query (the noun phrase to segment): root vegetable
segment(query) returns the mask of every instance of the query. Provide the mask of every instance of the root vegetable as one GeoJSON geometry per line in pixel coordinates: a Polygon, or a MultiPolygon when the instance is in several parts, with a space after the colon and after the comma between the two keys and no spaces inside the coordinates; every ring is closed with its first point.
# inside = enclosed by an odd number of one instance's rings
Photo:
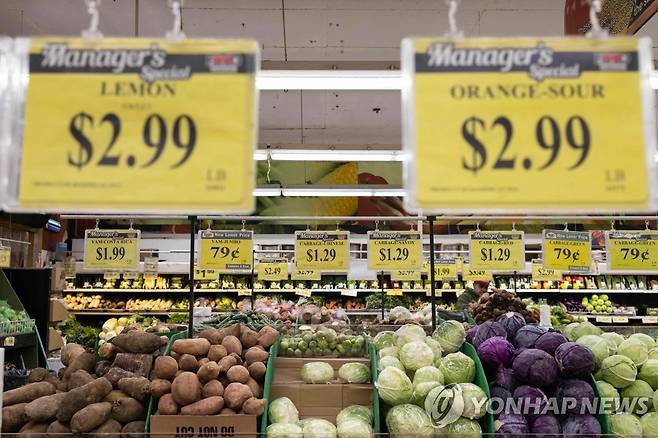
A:
{"type": "Polygon", "coordinates": [[[188,354],[182,354],[178,362],[179,368],[184,371],[196,372],[198,368],[198,362],[195,356],[188,354]]]}
{"type": "Polygon", "coordinates": [[[35,383],[31,383],[21,387],[7,391],[2,394],[3,398],[3,406],[8,406],[20,403],[28,403],[41,397],[54,394],[56,389],[51,383],[45,382],[37,382],[35,383]]]}
{"type": "Polygon", "coordinates": [[[241,335],[240,340],[243,348],[249,348],[256,345],[258,341],[258,333],[248,328],[245,329],[241,335]]]}
{"type": "Polygon", "coordinates": [[[74,414],[90,404],[99,402],[105,398],[112,390],[112,385],[105,377],[101,377],[89,383],[66,393],[66,397],[62,401],[57,413],[57,419],[63,423],[68,423],[74,414]]]}
{"type": "Polygon", "coordinates": [[[95,373],[98,377],[102,377],[103,376],[109,371],[111,367],[111,363],[108,361],[101,361],[96,364],[95,369],[95,373]]]}
{"type": "Polygon", "coordinates": [[[235,353],[240,357],[242,353],[242,345],[237,337],[232,335],[230,336],[226,336],[222,341],[221,345],[225,347],[228,354],[235,353]]]}
{"type": "Polygon", "coordinates": [[[68,424],[62,423],[58,421],[54,421],[48,426],[47,430],[48,438],[56,438],[66,436],[72,432],[68,424]]]}
{"type": "Polygon", "coordinates": [[[227,356],[223,358],[222,358],[218,364],[220,369],[219,372],[220,375],[224,374],[233,366],[237,365],[238,361],[232,356],[227,356]]]}
{"type": "Polygon", "coordinates": [[[76,388],[84,385],[94,380],[94,379],[86,370],[80,369],[71,374],[68,379],[67,386],[67,390],[69,391],[76,388]]]}
{"type": "Polygon", "coordinates": [[[179,408],[175,401],[174,401],[171,393],[169,393],[164,395],[159,399],[158,404],[158,410],[159,414],[164,415],[174,415],[178,414],[179,408]]]}
{"type": "Polygon", "coordinates": [[[223,333],[223,337],[230,336],[234,336],[239,339],[241,332],[241,324],[235,324],[228,327],[219,330],[223,333]]]}
{"type": "Polygon", "coordinates": [[[104,401],[112,403],[123,398],[129,397],[129,395],[120,390],[113,390],[101,401],[104,401]]]}
{"type": "Polygon", "coordinates": [[[112,384],[113,388],[118,389],[118,381],[124,378],[135,377],[139,377],[133,373],[117,367],[113,367],[103,376],[112,384]]]}
{"type": "Polygon", "coordinates": [[[63,365],[67,366],[79,355],[86,351],[81,345],[74,343],[68,343],[61,348],[61,360],[63,365]]]}
{"type": "Polygon", "coordinates": [[[77,356],[72,360],[64,374],[64,378],[65,378],[73,374],[75,371],[82,370],[89,372],[93,371],[96,364],[96,358],[94,354],[87,352],[83,352],[77,356]]]}
{"type": "Polygon", "coordinates": [[[29,383],[33,383],[40,382],[44,380],[49,376],[49,372],[45,368],[39,367],[33,369],[29,371],[27,378],[27,382],[29,383]]]}
{"type": "Polygon", "coordinates": [[[193,339],[179,339],[175,341],[172,346],[172,350],[179,354],[189,354],[197,357],[206,356],[209,350],[210,346],[210,340],[203,338],[195,338],[193,339]]]}
{"type": "Polygon", "coordinates": [[[167,356],[161,356],[157,358],[156,357],[154,369],[156,377],[159,379],[173,380],[178,370],[178,365],[177,361],[173,357],[167,356]]]}
{"type": "Polygon", "coordinates": [[[145,421],[134,421],[126,424],[121,430],[121,438],[140,438],[144,435],[145,425],[145,421]]]}
{"type": "Polygon", "coordinates": [[[264,348],[268,348],[272,345],[278,340],[279,334],[277,330],[270,326],[263,326],[258,333],[258,344],[264,348]]]}
{"type": "Polygon", "coordinates": [[[256,397],[251,397],[244,402],[242,406],[242,410],[245,414],[252,415],[260,416],[263,412],[265,407],[265,400],[254,398],[256,397]]]}
{"type": "Polygon", "coordinates": [[[261,397],[262,395],[262,388],[257,381],[256,382],[253,378],[249,378],[246,384],[250,389],[254,397],[261,397]]]}
{"type": "Polygon", "coordinates": [[[112,343],[106,342],[98,348],[98,354],[101,359],[105,360],[112,361],[117,353],[119,352],[119,348],[112,343]]]}
{"type": "Polygon", "coordinates": [[[202,387],[195,373],[188,372],[184,372],[175,378],[172,384],[172,393],[174,401],[180,406],[184,406],[200,400],[202,387]]]}
{"type": "Polygon", "coordinates": [[[216,380],[211,380],[203,386],[202,391],[202,397],[207,398],[213,396],[223,396],[224,391],[224,387],[220,381],[216,380]]]}
{"type": "Polygon", "coordinates": [[[224,405],[224,399],[220,396],[212,396],[188,405],[181,408],[181,415],[215,415],[219,413],[222,409],[224,405]]]}
{"type": "Polygon", "coordinates": [[[222,331],[217,329],[205,329],[199,333],[199,337],[207,339],[212,345],[216,345],[220,344],[224,336],[222,331]]]}
{"type": "Polygon", "coordinates": [[[201,367],[211,361],[206,357],[205,357],[198,360],[198,367],[201,368],[201,367]]]}
{"type": "Polygon", "coordinates": [[[1,431],[2,433],[17,432],[21,427],[27,423],[27,418],[25,414],[25,408],[28,403],[18,403],[10,406],[2,407],[2,426],[1,431]]]}
{"type": "Polygon", "coordinates": [[[197,372],[197,376],[202,385],[210,381],[215,380],[219,376],[220,368],[217,363],[212,361],[207,361],[209,362],[199,368],[197,372]]]}
{"type": "Polygon", "coordinates": [[[263,381],[266,371],[266,365],[262,362],[254,362],[249,365],[248,368],[249,373],[252,378],[259,382],[263,381]]]}
{"type": "Polygon", "coordinates": [[[45,423],[33,422],[31,421],[24,425],[19,431],[20,437],[23,438],[38,438],[42,436],[48,430],[49,423],[45,423]]]}
{"type": "Polygon", "coordinates": [[[117,421],[111,418],[105,422],[101,425],[90,432],[89,438],[102,438],[115,437],[121,432],[122,428],[121,424],[117,421]]]}
{"type": "Polygon", "coordinates": [[[269,353],[257,347],[250,347],[245,354],[246,361],[248,365],[258,362],[263,362],[267,360],[269,356],[269,353]]]}
{"type": "Polygon", "coordinates": [[[227,371],[227,377],[231,383],[232,382],[244,383],[246,384],[250,377],[249,371],[244,366],[240,365],[236,365],[232,367],[227,371]]]}
{"type": "Polygon", "coordinates": [[[133,353],[151,353],[158,349],[161,345],[161,340],[159,336],[138,330],[133,330],[126,333],[122,333],[112,338],[112,343],[114,344],[126,352],[133,353]]]}
{"type": "Polygon", "coordinates": [[[227,351],[225,347],[221,345],[211,345],[211,346],[208,353],[208,359],[212,361],[218,362],[223,358],[227,356],[227,351]]]}
{"type": "Polygon", "coordinates": [[[171,382],[167,380],[161,379],[156,379],[150,382],[150,391],[152,396],[159,398],[166,394],[171,392],[171,382]]]}
{"type": "Polygon", "coordinates": [[[234,410],[227,407],[225,407],[220,411],[220,415],[234,415],[238,414],[234,410]]]}
{"type": "Polygon", "coordinates": [[[144,420],[146,416],[146,413],[144,405],[134,398],[129,397],[115,401],[111,409],[111,417],[123,424],[131,422],[131,421],[144,420]]]}
{"type": "Polygon", "coordinates": [[[60,405],[67,393],[56,393],[56,394],[45,396],[32,401],[25,406],[25,414],[28,420],[32,422],[50,422],[55,418],[60,405]]]}
{"type": "Polygon", "coordinates": [[[126,378],[119,380],[118,385],[120,389],[131,397],[138,400],[143,402],[147,399],[150,394],[150,382],[147,378],[143,377],[138,377],[136,378],[126,378]]]}
{"type": "Polygon", "coordinates": [[[77,411],[72,417],[70,421],[70,426],[73,433],[81,433],[88,432],[98,427],[110,418],[112,408],[112,404],[105,402],[99,402],[97,403],[93,403],[77,411]]]}
{"type": "Polygon", "coordinates": [[[115,357],[112,367],[117,367],[133,373],[139,376],[147,377],[150,373],[153,363],[153,356],[149,354],[127,353],[118,353],[115,357]]]}
{"type": "Polygon", "coordinates": [[[235,382],[229,384],[226,388],[224,392],[224,397],[226,406],[237,411],[241,408],[244,402],[253,395],[250,389],[247,385],[240,383],[235,382]]]}

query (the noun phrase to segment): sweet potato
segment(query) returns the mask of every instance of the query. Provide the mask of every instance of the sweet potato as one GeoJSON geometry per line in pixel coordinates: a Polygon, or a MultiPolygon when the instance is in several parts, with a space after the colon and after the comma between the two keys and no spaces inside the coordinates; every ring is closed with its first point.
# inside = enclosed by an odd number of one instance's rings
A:
{"type": "Polygon", "coordinates": [[[254,398],[256,397],[251,397],[244,402],[242,406],[242,410],[245,414],[252,415],[260,416],[263,412],[265,407],[265,400],[254,398]]]}
{"type": "Polygon", "coordinates": [[[145,425],[145,421],[138,420],[140,421],[135,421],[125,424],[121,430],[121,438],[141,438],[144,434],[145,425]]]}
{"type": "Polygon", "coordinates": [[[129,397],[115,401],[111,409],[111,417],[123,424],[133,421],[140,420],[144,420],[146,417],[146,413],[144,405],[134,398],[129,397]]]}
{"type": "Polygon", "coordinates": [[[84,369],[80,369],[69,375],[67,385],[67,391],[71,390],[89,383],[95,379],[84,369]]]}
{"type": "Polygon", "coordinates": [[[38,438],[42,436],[46,433],[47,429],[48,429],[49,423],[45,422],[45,423],[34,422],[30,421],[23,426],[19,431],[19,436],[22,438],[38,438]]]}
{"type": "Polygon", "coordinates": [[[195,356],[186,353],[182,354],[178,362],[179,368],[184,371],[196,372],[198,368],[198,362],[195,356]]]}
{"type": "Polygon", "coordinates": [[[247,383],[250,377],[249,371],[244,366],[240,365],[235,365],[230,368],[227,372],[227,377],[230,382],[247,383]]]}
{"type": "Polygon", "coordinates": [[[225,347],[221,345],[211,345],[207,356],[209,360],[216,362],[218,362],[228,354],[225,347]]]}
{"type": "Polygon", "coordinates": [[[149,354],[127,353],[118,353],[115,357],[112,367],[118,367],[135,374],[138,376],[146,377],[149,375],[152,368],[154,357],[149,354]]]}
{"type": "Polygon", "coordinates": [[[154,397],[159,398],[166,394],[171,392],[171,383],[169,380],[161,379],[156,379],[150,382],[150,392],[154,397]]]}
{"type": "Polygon", "coordinates": [[[219,371],[220,375],[225,373],[233,366],[237,365],[238,361],[232,356],[226,356],[220,360],[218,364],[219,366],[219,371]]]}
{"type": "Polygon", "coordinates": [[[203,338],[195,338],[193,339],[179,339],[175,341],[172,346],[172,350],[179,354],[189,354],[198,357],[206,356],[209,350],[210,346],[210,340],[203,338]]]}
{"type": "Polygon", "coordinates": [[[20,403],[28,403],[38,398],[45,396],[54,394],[56,389],[51,383],[45,382],[38,382],[34,383],[31,383],[18,388],[6,391],[2,394],[3,398],[3,406],[8,406],[20,403]]]}
{"type": "Polygon", "coordinates": [[[68,423],[74,414],[90,404],[99,402],[105,398],[112,390],[112,385],[105,377],[101,377],[89,383],[66,393],[66,397],[63,399],[57,412],[57,420],[63,423],[68,423]]]}
{"type": "Polygon", "coordinates": [[[262,362],[255,362],[248,365],[248,370],[251,377],[257,381],[262,382],[265,376],[266,370],[266,365],[262,362]]]}
{"type": "Polygon", "coordinates": [[[99,402],[97,403],[93,403],[77,411],[72,417],[70,421],[70,426],[73,433],[81,433],[88,432],[98,427],[110,418],[112,408],[112,404],[105,402],[99,402]]]}
{"type": "Polygon", "coordinates": [[[61,349],[61,360],[63,364],[68,367],[71,362],[79,355],[86,351],[81,345],[74,343],[66,343],[61,349]]]}
{"type": "Polygon", "coordinates": [[[72,374],[78,370],[84,370],[88,372],[93,371],[96,364],[96,358],[94,354],[87,352],[83,352],[77,356],[72,360],[64,374],[64,378],[72,374]]]}
{"type": "Polygon", "coordinates": [[[211,396],[211,397],[200,400],[194,403],[188,405],[181,408],[181,415],[215,415],[219,413],[222,409],[224,405],[224,399],[220,396],[211,396]]]}
{"type": "Polygon", "coordinates": [[[104,401],[112,403],[123,398],[129,397],[129,395],[120,390],[113,390],[101,401],[104,401]]]}
{"type": "Polygon", "coordinates": [[[67,436],[72,432],[68,424],[62,423],[58,421],[54,421],[48,426],[47,430],[47,434],[48,438],[58,438],[67,436]]]}
{"type": "Polygon", "coordinates": [[[110,418],[102,424],[90,432],[89,438],[102,438],[115,437],[121,432],[122,428],[121,424],[117,421],[112,418],[110,418]]]}
{"type": "Polygon", "coordinates": [[[119,347],[110,342],[106,342],[98,348],[98,355],[102,360],[106,360],[110,361],[114,360],[115,355],[120,351],[119,347]]]}
{"type": "Polygon", "coordinates": [[[204,338],[208,340],[212,345],[216,345],[220,344],[224,336],[223,331],[216,329],[205,329],[198,334],[199,338],[204,338]]]}
{"type": "Polygon", "coordinates": [[[269,356],[269,353],[259,348],[255,347],[250,347],[245,354],[245,359],[248,365],[258,362],[263,362],[267,360],[269,356]]]}
{"type": "Polygon", "coordinates": [[[250,389],[252,392],[253,396],[257,398],[262,396],[262,386],[252,378],[250,377],[246,383],[246,384],[250,389]]]}
{"type": "Polygon", "coordinates": [[[219,375],[220,367],[216,362],[210,361],[199,368],[197,372],[197,376],[202,385],[212,380],[216,379],[219,375]]]}
{"type": "Polygon", "coordinates": [[[235,353],[240,357],[242,353],[242,345],[237,337],[233,336],[226,336],[222,341],[221,345],[225,347],[228,354],[235,353]]]}
{"type": "Polygon", "coordinates": [[[56,393],[56,394],[45,396],[32,401],[25,406],[25,414],[28,420],[32,422],[50,422],[55,418],[60,405],[67,393],[56,393]]]}
{"type": "Polygon", "coordinates": [[[25,408],[28,403],[18,403],[10,406],[6,406],[2,408],[2,424],[1,431],[2,433],[17,432],[21,427],[27,423],[27,418],[25,414],[25,408]]]}
{"type": "Polygon", "coordinates": [[[138,377],[136,378],[126,378],[119,380],[118,385],[120,389],[131,397],[137,400],[142,402],[146,400],[150,394],[150,382],[147,378],[143,377],[138,377]]]}
{"type": "Polygon", "coordinates": [[[133,373],[117,367],[113,367],[103,376],[112,384],[113,388],[118,389],[118,381],[124,378],[133,377],[139,377],[133,373]]]}
{"type": "Polygon", "coordinates": [[[34,383],[43,381],[49,374],[48,370],[42,367],[38,367],[33,369],[28,372],[27,381],[29,383],[34,383]]]}
{"type": "Polygon", "coordinates": [[[176,402],[175,402],[171,393],[169,393],[162,396],[158,401],[158,410],[159,414],[164,415],[175,415],[179,413],[179,408],[176,402]]]}
{"type": "Polygon", "coordinates": [[[160,337],[154,334],[145,332],[138,330],[134,330],[127,333],[122,333],[112,338],[112,343],[114,344],[126,352],[133,353],[147,353],[149,354],[161,347],[161,341],[160,337]]]}
{"type": "Polygon", "coordinates": [[[228,379],[225,374],[224,375],[220,375],[217,379],[223,386],[225,388],[231,383],[228,379]]]}
{"type": "Polygon", "coordinates": [[[206,364],[207,363],[211,361],[206,357],[204,357],[198,360],[198,366],[199,368],[206,364]]]}
{"type": "Polygon", "coordinates": [[[243,365],[244,363],[241,356],[234,352],[233,352],[228,355],[236,359],[236,365],[243,365]]]}
{"type": "Polygon", "coordinates": [[[170,356],[176,360],[177,362],[180,357],[180,355],[174,351],[170,351],[170,356]]]}
{"type": "Polygon", "coordinates": [[[241,335],[240,339],[243,349],[247,349],[251,347],[256,345],[258,340],[258,333],[248,328],[245,329],[241,335]]]}
{"type": "Polygon", "coordinates": [[[223,332],[224,336],[224,337],[229,336],[233,336],[237,338],[239,338],[241,333],[241,329],[242,325],[240,324],[234,324],[230,326],[219,330],[223,332]]]}
{"type": "Polygon", "coordinates": [[[98,361],[95,367],[95,373],[97,377],[101,377],[103,376],[110,370],[111,366],[111,362],[107,361],[98,361]]]}
{"type": "Polygon", "coordinates": [[[239,410],[247,399],[253,396],[253,395],[250,389],[247,385],[240,383],[235,382],[229,384],[226,388],[224,392],[224,398],[226,406],[230,408],[235,410],[239,410]]]}
{"type": "Polygon", "coordinates": [[[220,411],[220,415],[235,415],[238,413],[232,409],[228,408],[229,407],[225,407],[220,411]]]}
{"type": "Polygon", "coordinates": [[[173,380],[178,370],[178,365],[177,361],[173,357],[167,356],[161,356],[157,358],[156,357],[155,362],[154,369],[156,377],[159,379],[173,380]]]}
{"type": "Polygon", "coordinates": [[[202,391],[202,397],[207,398],[213,396],[223,396],[224,391],[224,387],[220,381],[216,380],[211,380],[203,386],[202,391]]]}
{"type": "Polygon", "coordinates": [[[188,372],[184,372],[175,378],[172,384],[172,389],[171,389],[174,401],[180,406],[184,406],[198,401],[201,397],[201,393],[202,387],[195,373],[188,372]]]}
{"type": "Polygon", "coordinates": [[[279,336],[279,332],[271,326],[263,326],[258,333],[258,344],[264,348],[268,348],[272,345],[278,340],[279,336]]]}

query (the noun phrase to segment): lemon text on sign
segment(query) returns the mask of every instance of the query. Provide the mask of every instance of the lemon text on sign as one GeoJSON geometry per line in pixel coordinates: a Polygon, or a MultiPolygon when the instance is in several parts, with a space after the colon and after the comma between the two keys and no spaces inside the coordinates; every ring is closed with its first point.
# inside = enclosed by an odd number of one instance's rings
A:
{"type": "Polygon", "coordinates": [[[304,297],[311,297],[312,295],[312,290],[310,289],[296,289],[295,292],[296,295],[304,297]]]}
{"type": "Polygon", "coordinates": [[[371,271],[389,271],[406,269],[409,270],[416,270],[421,267],[422,245],[421,236],[419,232],[411,231],[401,231],[397,232],[391,231],[370,231],[368,234],[368,266],[371,271]]]}
{"type": "Polygon", "coordinates": [[[391,272],[391,280],[408,281],[421,281],[421,271],[417,270],[395,270],[391,272]]]}
{"type": "Polygon", "coordinates": [[[463,271],[462,276],[464,281],[493,281],[493,275],[492,271],[485,270],[481,270],[472,269],[469,263],[463,263],[463,271]]]}
{"type": "Polygon", "coordinates": [[[562,279],[562,275],[560,271],[553,269],[548,269],[543,266],[543,262],[540,260],[532,260],[532,280],[537,281],[558,281],[562,279]]]}
{"type": "Polygon", "coordinates": [[[608,267],[611,270],[658,270],[658,231],[615,231],[606,231],[606,244],[608,267]]]}
{"type": "Polygon", "coordinates": [[[288,262],[284,259],[273,259],[271,260],[260,260],[257,266],[258,271],[257,272],[259,280],[275,281],[286,280],[288,279],[288,262]]]}
{"type": "Polygon", "coordinates": [[[402,289],[387,289],[386,291],[386,295],[389,296],[402,296],[403,294],[403,293],[402,289]]]}
{"type": "Polygon", "coordinates": [[[246,270],[251,269],[253,258],[253,232],[249,231],[241,231],[201,230],[199,233],[199,255],[198,266],[202,269],[214,269],[222,271],[241,270],[246,270]]]}
{"type": "Polygon", "coordinates": [[[124,270],[137,270],[139,259],[139,242],[141,234],[140,230],[108,230],[90,229],[85,231],[85,239],[84,266],[86,269],[119,271],[124,270]]]}
{"type": "Polygon", "coordinates": [[[402,43],[402,69],[405,80],[403,115],[406,125],[411,126],[402,140],[412,159],[406,163],[408,179],[404,183],[411,193],[406,202],[424,211],[449,211],[453,212],[496,211],[652,210],[655,175],[652,155],[655,150],[655,130],[653,113],[653,96],[648,75],[640,73],[652,69],[651,47],[649,38],[611,38],[606,40],[582,38],[467,38],[456,41],[440,38],[405,39],[402,43]],[[620,107],[632,122],[619,124],[620,107]],[[624,154],[618,154],[618,144],[625,144],[624,154]]]}
{"type": "Polygon", "coordinates": [[[554,230],[543,230],[543,243],[542,247],[544,268],[549,269],[554,269],[560,271],[583,272],[589,272],[591,269],[591,237],[589,232],[585,232],[554,230]]]}
{"type": "Polygon", "coordinates": [[[295,265],[297,270],[338,271],[347,271],[349,267],[349,232],[341,231],[297,231],[295,234],[296,238],[295,243],[295,265]]]}
{"type": "Polygon", "coordinates": [[[516,271],[521,270],[525,267],[524,242],[524,233],[520,231],[469,231],[470,243],[470,265],[471,269],[497,271],[516,271]]]}
{"type": "Polygon", "coordinates": [[[306,281],[321,281],[321,272],[312,270],[302,270],[294,269],[291,275],[291,280],[306,281]]]}
{"type": "Polygon", "coordinates": [[[14,207],[21,209],[44,209],[50,211],[153,211],[211,213],[250,213],[254,207],[255,168],[252,162],[256,136],[256,105],[255,76],[259,63],[258,43],[252,40],[187,40],[176,42],[160,39],[101,39],[92,41],[75,38],[34,38],[17,41],[17,50],[24,50],[29,60],[29,79],[26,92],[21,155],[16,164],[20,169],[14,207]]]}
{"type": "Polygon", "coordinates": [[[0,268],[3,268],[10,267],[11,259],[11,248],[9,247],[4,247],[0,246],[0,268]]]}

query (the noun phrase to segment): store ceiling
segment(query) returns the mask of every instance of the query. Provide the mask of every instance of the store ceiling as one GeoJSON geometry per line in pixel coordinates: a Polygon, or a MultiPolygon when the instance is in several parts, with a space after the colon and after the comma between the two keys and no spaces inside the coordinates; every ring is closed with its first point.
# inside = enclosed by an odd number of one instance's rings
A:
{"type": "MultiPolygon", "coordinates": [[[[406,35],[442,34],[447,28],[447,5],[441,0],[185,0],[182,18],[184,31],[191,37],[252,37],[261,42],[263,59],[269,68],[327,68],[333,63],[339,68],[351,66],[382,68],[399,63],[399,40],[406,35]]],[[[387,91],[363,92],[282,91],[261,93],[260,142],[326,145],[355,144],[399,145],[401,141],[399,93],[387,91]]],[[[458,26],[468,35],[549,35],[563,33],[564,0],[462,0],[457,17],[458,26]]],[[[83,0],[1,0],[0,5],[0,34],[19,35],[77,35],[89,22],[83,0]]],[[[102,0],[100,27],[106,36],[162,36],[173,24],[166,0],[102,0]]],[[[654,17],[639,33],[653,36],[655,54],[658,58],[658,18],[654,17]]]]}

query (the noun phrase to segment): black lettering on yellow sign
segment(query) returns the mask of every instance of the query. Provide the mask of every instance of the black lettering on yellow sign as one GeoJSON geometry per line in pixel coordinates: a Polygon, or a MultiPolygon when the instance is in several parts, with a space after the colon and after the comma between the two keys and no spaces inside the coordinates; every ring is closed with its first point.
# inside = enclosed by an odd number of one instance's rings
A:
{"type": "Polygon", "coordinates": [[[114,81],[102,81],[100,89],[100,95],[104,97],[133,97],[137,96],[142,97],[176,97],[176,85],[172,82],[152,82],[152,83],[141,81],[122,81],[116,80],[114,81]]]}

